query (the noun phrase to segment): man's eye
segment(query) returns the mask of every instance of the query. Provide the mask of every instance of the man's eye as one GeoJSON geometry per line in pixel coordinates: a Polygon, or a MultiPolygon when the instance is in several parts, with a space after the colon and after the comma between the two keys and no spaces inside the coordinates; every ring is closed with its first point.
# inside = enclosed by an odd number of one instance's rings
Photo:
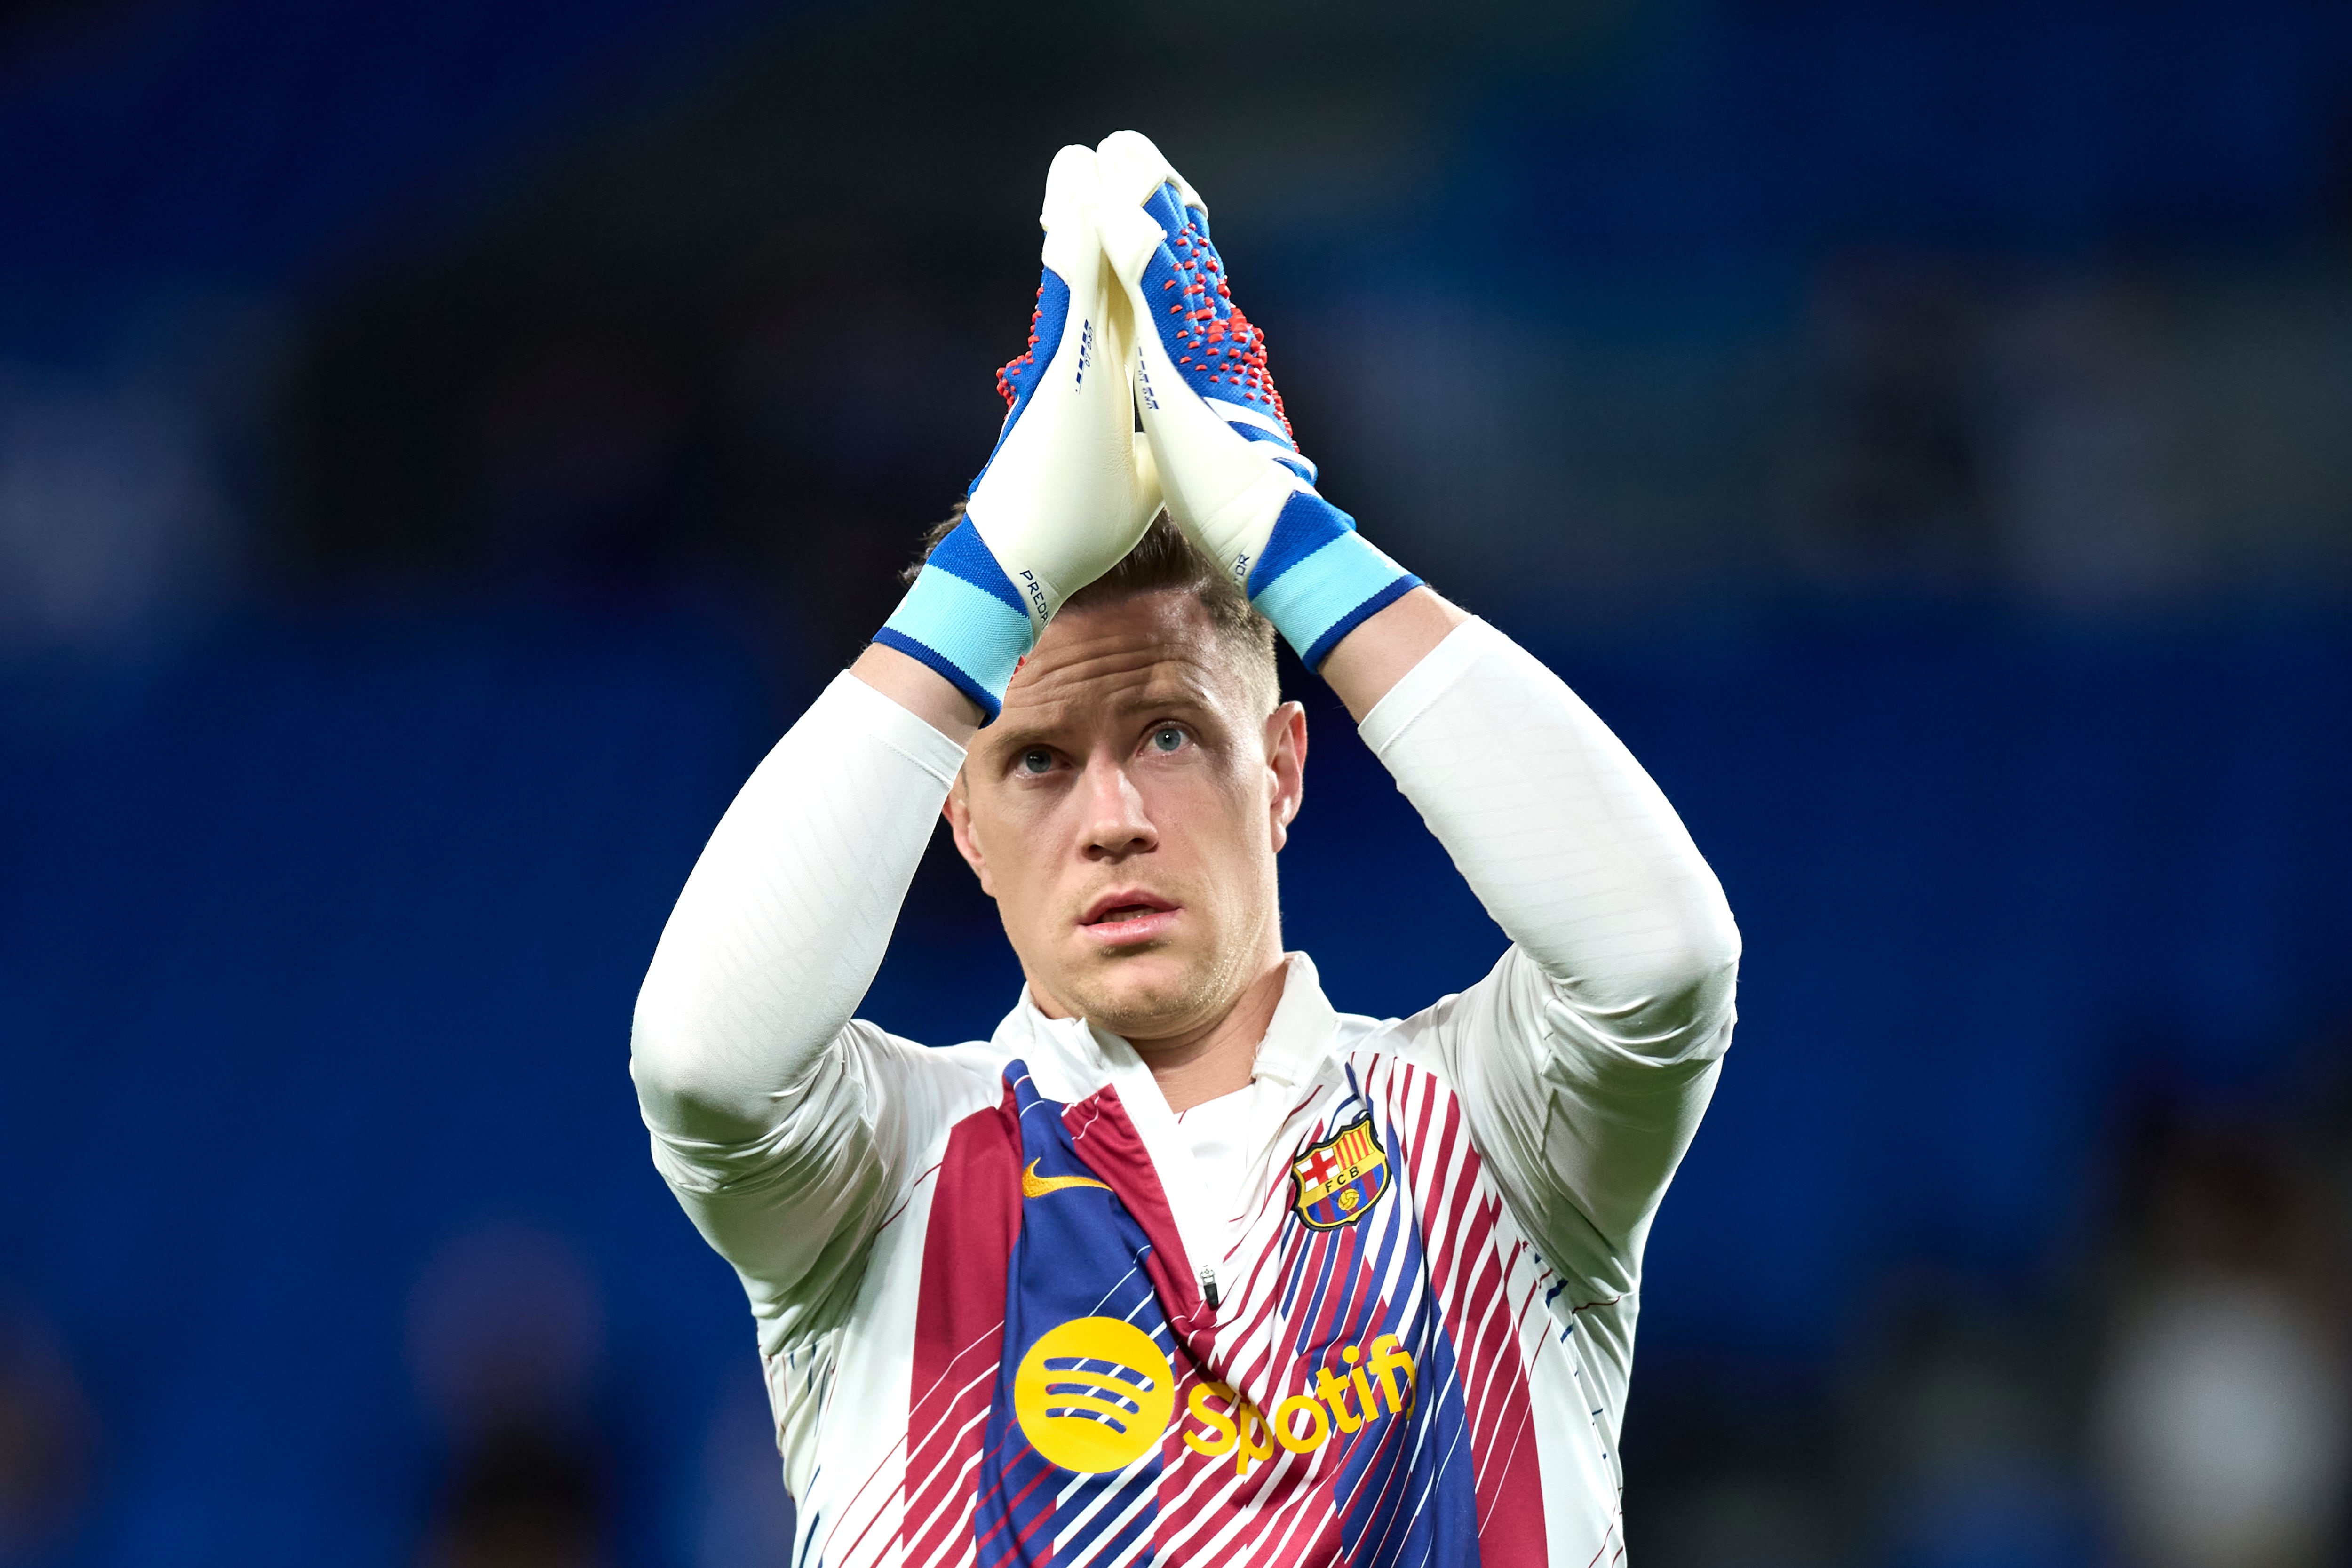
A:
{"type": "Polygon", "coordinates": [[[1053,755],[1043,748],[1030,748],[1023,752],[1020,761],[1020,766],[1024,772],[1034,774],[1049,772],[1053,765],[1053,755]]]}
{"type": "Polygon", "coordinates": [[[1153,749],[1161,752],[1172,752],[1181,748],[1186,739],[1185,733],[1180,728],[1171,725],[1160,727],[1151,733],[1150,743],[1153,749]]]}

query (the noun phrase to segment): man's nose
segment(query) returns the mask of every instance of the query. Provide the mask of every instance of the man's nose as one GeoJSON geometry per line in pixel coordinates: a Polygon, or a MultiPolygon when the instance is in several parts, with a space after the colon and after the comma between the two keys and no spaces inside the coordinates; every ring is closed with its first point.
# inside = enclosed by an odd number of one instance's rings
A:
{"type": "Polygon", "coordinates": [[[1084,850],[1090,859],[1118,859],[1132,854],[1146,852],[1156,847],[1157,836],[1139,790],[1124,767],[1108,759],[1094,759],[1087,766],[1083,784],[1086,815],[1084,850]]]}

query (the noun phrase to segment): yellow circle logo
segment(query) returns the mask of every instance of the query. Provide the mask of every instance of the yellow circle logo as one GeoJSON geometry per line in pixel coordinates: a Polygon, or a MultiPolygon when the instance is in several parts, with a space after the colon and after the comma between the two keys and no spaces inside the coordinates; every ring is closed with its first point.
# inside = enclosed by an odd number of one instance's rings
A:
{"type": "Polygon", "coordinates": [[[1123,1320],[1093,1316],[1062,1323],[1037,1339],[1019,1365],[1014,1383],[1015,1415],[1021,1429],[1042,1458],[1065,1469],[1088,1473],[1120,1471],[1159,1446],[1173,1412],[1173,1373],[1150,1335],[1123,1320]]]}

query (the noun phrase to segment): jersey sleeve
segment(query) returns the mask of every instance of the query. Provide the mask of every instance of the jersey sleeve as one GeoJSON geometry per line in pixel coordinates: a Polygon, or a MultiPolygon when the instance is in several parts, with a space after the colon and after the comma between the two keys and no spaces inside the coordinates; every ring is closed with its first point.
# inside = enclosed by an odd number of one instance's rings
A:
{"type": "Polygon", "coordinates": [[[1731,1032],[1739,938],[1719,885],[1663,794],[1615,736],[1553,672],[1484,621],[1457,627],[1368,713],[1360,731],[1513,944],[1488,977],[1424,1016],[1435,1050],[1460,1094],[1476,1146],[1516,1215],[1556,1267],[1603,1293],[1631,1286],[1650,1219],[1702,1116],[1731,1032]]]}
{"type": "Polygon", "coordinates": [[[908,1163],[945,1115],[956,1070],[916,1046],[850,1017],[872,980],[963,751],[920,719],[846,673],[840,675],[760,764],[722,818],[693,869],[662,934],[635,1008],[631,1070],[658,1168],[703,1236],[740,1270],[770,1351],[801,1317],[845,1311],[862,1252],[906,1181],[908,1163]]]}

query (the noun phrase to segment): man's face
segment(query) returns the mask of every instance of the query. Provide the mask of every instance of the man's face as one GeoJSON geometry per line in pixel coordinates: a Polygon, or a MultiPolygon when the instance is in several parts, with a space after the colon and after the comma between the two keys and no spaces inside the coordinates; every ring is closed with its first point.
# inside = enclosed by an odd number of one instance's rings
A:
{"type": "Polygon", "coordinates": [[[959,847],[993,899],[1038,1003],[1050,1013],[1082,1016],[1135,1042],[1170,1039],[1216,1022],[1281,955],[1276,858],[1299,804],[1306,741],[1303,710],[1294,702],[1264,712],[1193,595],[1171,591],[1063,611],[1010,685],[1000,717],[978,733],[946,808],[959,847]]]}

